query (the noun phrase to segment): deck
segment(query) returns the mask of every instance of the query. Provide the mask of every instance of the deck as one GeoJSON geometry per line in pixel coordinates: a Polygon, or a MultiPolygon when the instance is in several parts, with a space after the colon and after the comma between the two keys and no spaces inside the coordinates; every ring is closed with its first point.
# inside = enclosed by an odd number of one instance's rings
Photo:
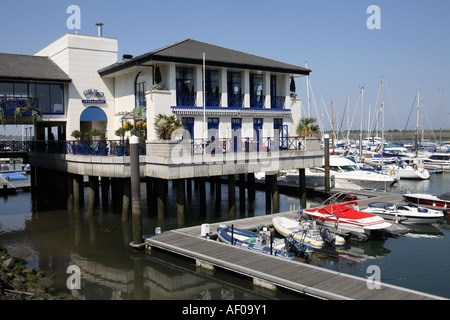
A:
{"type": "MultiPolygon", "coordinates": [[[[186,228],[168,231],[146,239],[147,245],[210,264],[215,267],[224,269],[272,284],[277,287],[284,288],[298,293],[316,298],[328,300],[433,300],[444,298],[383,283],[379,289],[369,289],[365,278],[358,277],[306,264],[296,260],[289,260],[278,257],[251,251],[247,249],[228,245],[216,240],[206,238],[201,236],[201,226],[186,228]]],[[[259,225],[271,225],[272,218],[277,215],[292,215],[292,213],[281,213],[274,215],[268,215],[210,224],[210,231],[214,233],[220,224],[233,224],[235,228],[252,229],[259,225]]]]}

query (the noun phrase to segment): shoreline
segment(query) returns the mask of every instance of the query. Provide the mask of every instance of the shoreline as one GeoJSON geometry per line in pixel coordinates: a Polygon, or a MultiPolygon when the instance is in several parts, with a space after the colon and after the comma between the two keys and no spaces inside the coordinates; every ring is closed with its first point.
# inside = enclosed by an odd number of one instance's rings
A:
{"type": "Polygon", "coordinates": [[[26,267],[26,262],[22,259],[13,257],[8,253],[7,249],[0,244],[0,300],[77,300],[74,297],[66,293],[58,293],[52,288],[53,282],[50,276],[46,275],[43,271],[39,271],[26,267]]]}

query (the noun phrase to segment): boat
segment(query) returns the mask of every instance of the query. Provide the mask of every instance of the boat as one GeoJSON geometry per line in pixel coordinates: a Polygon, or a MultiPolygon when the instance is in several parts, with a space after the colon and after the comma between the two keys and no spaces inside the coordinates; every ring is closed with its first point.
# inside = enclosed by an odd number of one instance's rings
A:
{"type": "Polygon", "coordinates": [[[315,249],[320,249],[326,244],[328,244],[340,246],[345,244],[345,239],[337,235],[332,234],[327,228],[323,227],[319,229],[316,225],[315,221],[304,221],[292,219],[285,217],[276,217],[272,219],[272,223],[275,230],[283,236],[287,237],[291,235],[298,240],[305,243],[315,249]]]}
{"type": "Polygon", "coordinates": [[[360,211],[358,207],[358,202],[352,200],[357,196],[353,193],[340,193],[334,195],[325,201],[324,203],[331,203],[328,205],[323,205],[317,208],[311,209],[305,209],[304,213],[313,219],[328,227],[332,228],[337,226],[341,229],[349,232],[353,232],[364,235],[368,237],[375,231],[379,231],[388,228],[392,225],[385,221],[382,217],[364,212],[360,211]]]}
{"type": "MultiPolygon", "coordinates": [[[[336,188],[344,188],[348,190],[355,190],[368,189],[377,190],[384,189],[386,185],[391,185],[399,181],[398,173],[393,170],[389,171],[387,174],[369,171],[361,170],[355,162],[343,156],[332,156],[330,158],[330,176],[334,176],[334,183],[336,188]]],[[[325,170],[324,167],[309,168],[305,170],[306,177],[316,175],[314,176],[324,177],[325,170]]],[[[286,175],[285,181],[292,180],[299,175],[298,171],[289,171],[286,175]]]]}
{"type": "Polygon", "coordinates": [[[368,204],[368,207],[361,210],[361,211],[378,215],[390,220],[394,220],[398,221],[402,223],[415,224],[428,224],[433,223],[443,218],[444,214],[440,211],[435,210],[422,207],[412,204],[398,204],[387,202],[373,202],[368,204]]]}
{"type": "Polygon", "coordinates": [[[424,164],[427,165],[432,165],[441,167],[444,171],[450,171],[450,153],[435,153],[424,159],[424,164]]]}
{"type": "Polygon", "coordinates": [[[414,194],[408,193],[402,195],[405,200],[411,203],[422,206],[428,208],[440,210],[445,211],[450,207],[450,192],[439,195],[425,194],[418,193],[414,194]]]}
{"type": "Polygon", "coordinates": [[[313,249],[307,245],[299,243],[299,242],[291,237],[285,239],[273,238],[270,231],[265,227],[261,230],[257,232],[248,231],[230,226],[221,226],[217,228],[217,233],[220,240],[225,243],[246,248],[250,250],[273,255],[288,259],[294,259],[295,256],[307,258],[313,253],[313,249]]]}
{"type": "Polygon", "coordinates": [[[430,178],[430,172],[422,166],[418,166],[416,163],[414,166],[408,165],[396,166],[392,167],[392,169],[398,171],[400,178],[401,179],[426,180],[430,178]]]}

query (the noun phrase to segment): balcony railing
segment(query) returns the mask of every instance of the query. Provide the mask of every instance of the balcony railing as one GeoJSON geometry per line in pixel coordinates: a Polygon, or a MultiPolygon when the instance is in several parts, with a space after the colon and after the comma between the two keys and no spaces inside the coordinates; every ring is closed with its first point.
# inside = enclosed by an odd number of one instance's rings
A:
{"type": "Polygon", "coordinates": [[[258,139],[254,138],[234,138],[216,139],[213,141],[206,141],[202,139],[193,139],[193,154],[213,154],[222,153],[245,152],[267,152],[295,150],[300,151],[306,148],[306,137],[282,137],[278,138],[268,137],[258,139]]]}
{"type": "Polygon", "coordinates": [[[285,104],[286,98],[284,97],[276,96],[272,96],[271,99],[271,108],[278,109],[283,109],[285,108],[285,104]]]}
{"type": "Polygon", "coordinates": [[[242,94],[228,94],[228,107],[241,108],[245,107],[244,106],[244,95],[242,94]]]}
{"type": "Polygon", "coordinates": [[[250,98],[250,107],[253,108],[264,108],[265,104],[265,95],[251,95],[250,98]]]}
{"type": "Polygon", "coordinates": [[[184,92],[177,92],[177,106],[196,106],[196,93],[184,92]]]}
{"type": "Polygon", "coordinates": [[[221,107],[221,94],[208,93],[207,95],[206,93],[206,106],[217,107],[221,107]]]}
{"type": "Polygon", "coordinates": [[[26,97],[2,96],[0,99],[0,107],[1,111],[3,111],[5,115],[14,115],[16,109],[20,108],[23,115],[31,115],[33,110],[39,109],[39,99],[32,97],[26,97]]]}

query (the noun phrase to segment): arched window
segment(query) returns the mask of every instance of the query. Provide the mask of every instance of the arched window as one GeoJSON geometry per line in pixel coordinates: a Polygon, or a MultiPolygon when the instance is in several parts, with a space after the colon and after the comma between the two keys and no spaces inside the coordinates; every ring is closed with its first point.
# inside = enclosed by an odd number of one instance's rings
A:
{"type": "Polygon", "coordinates": [[[146,84],[144,75],[140,72],[136,77],[135,84],[135,107],[146,107],[145,90],[146,92],[146,84]]]}

